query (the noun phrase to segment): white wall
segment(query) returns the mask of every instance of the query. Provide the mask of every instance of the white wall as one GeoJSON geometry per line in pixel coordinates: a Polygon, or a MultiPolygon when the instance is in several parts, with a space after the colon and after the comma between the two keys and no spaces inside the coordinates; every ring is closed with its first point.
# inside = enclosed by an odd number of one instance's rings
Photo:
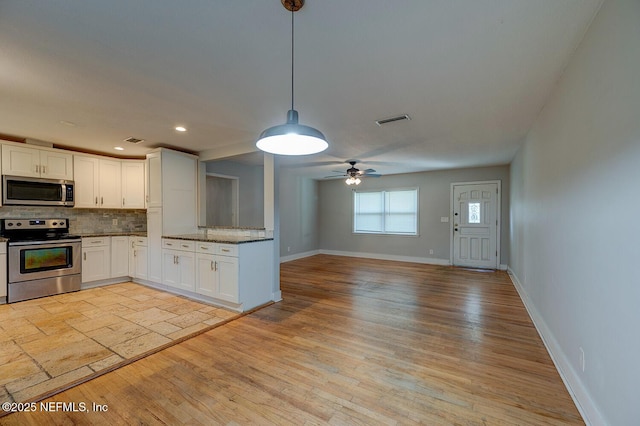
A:
{"type": "Polygon", "coordinates": [[[280,255],[285,258],[294,258],[298,255],[311,254],[319,249],[318,190],[318,181],[289,172],[285,169],[280,169],[280,240],[280,255]]]}
{"type": "Polygon", "coordinates": [[[492,180],[502,180],[502,199],[501,214],[502,218],[501,239],[501,264],[507,264],[509,253],[508,244],[509,214],[509,166],[488,167],[402,174],[386,176],[379,178],[366,178],[359,188],[366,189],[419,188],[419,236],[356,234],[352,233],[353,201],[351,187],[347,186],[342,179],[321,181],[319,185],[320,231],[320,250],[370,255],[374,257],[442,264],[448,264],[450,257],[450,240],[451,234],[450,223],[441,223],[441,217],[450,217],[451,183],[492,180]],[[429,254],[430,249],[434,250],[434,254],[429,254]]]}
{"type": "Polygon", "coordinates": [[[640,90],[640,0],[606,0],[561,79],[551,99],[542,112],[511,166],[511,268],[534,320],[588,422],[592,424],[640,425],[640,268],[640,90]],[[580,366],[580,346],[585,352],[585,372],[580,366]]]}

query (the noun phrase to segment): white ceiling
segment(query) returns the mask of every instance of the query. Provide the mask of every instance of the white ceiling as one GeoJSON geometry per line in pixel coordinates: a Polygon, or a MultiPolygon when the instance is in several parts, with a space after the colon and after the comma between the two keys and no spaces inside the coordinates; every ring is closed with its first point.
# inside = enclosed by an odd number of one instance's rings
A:
{"type": "MultiPolygon", "coordinates": [[[[353,158],[383,174],[509,163],[549,95],[603,0],[309,0],[295,16],[296,109],[300,112],[300,123],[315,127],[325,134],[331,146],[324,154],[282,160],[286,167],[306,166],[309,174],[320,178],[353,158]],[[378,127],[373,120],[407,113],[413,120],[378,127]]],[[[252,151],[257,135],[267,127],[284,123],[290,104],[290,15],[277,0],[192,0],[185,2],[170,0],[0,0],[0,133],[115,154],[114,145],[125,146],[123,155],[138,156],[157,146],[171,146],[215,156],[222,152],[237,153],[252,151]],[[132,136],[146,140],[138,146],[122,141],[132,136]],[[172,129],[180,123],[189,129],[183,135],[172,129]]]]}

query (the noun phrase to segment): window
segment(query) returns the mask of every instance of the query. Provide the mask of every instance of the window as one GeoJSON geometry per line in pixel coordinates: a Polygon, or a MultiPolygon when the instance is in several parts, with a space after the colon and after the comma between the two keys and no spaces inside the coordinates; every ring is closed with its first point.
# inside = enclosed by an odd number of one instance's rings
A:
{"type": "Polygon", "coordinates": [[[473,203],[469,203],[468,206],[469,211],[468,214],[468,219],[469,217],[468,223],[471,224],[479,224],[481,223],[480,214],[480,204],[479,202],[475,202],[473,203]]]}
{"type": "Polygon", "coordinates": [[[413,188],[408,190],[396,190],[372,192],[364,192],[354,191],[354,233],[363,233],[417,235],[418,201],[418,190],[413,188]]]}

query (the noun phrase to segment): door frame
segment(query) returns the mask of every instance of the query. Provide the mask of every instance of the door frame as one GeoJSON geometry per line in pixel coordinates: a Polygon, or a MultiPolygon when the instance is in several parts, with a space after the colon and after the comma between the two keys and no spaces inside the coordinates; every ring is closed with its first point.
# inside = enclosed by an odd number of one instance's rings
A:
{"type": "Polygon", "coordinates": [[[496,218],[497,222],[496,229],[496,249],[497,253],[496,258],[496,269],[501,270],[501,248],[500,244],[501,234],[501,226],[502,222],[501,217],[501,180],[488,180],[484,181],[458,182],[452,182],[450,185],[450,211],[449,215],[450,229],[450,264],[454,266],[454,213],[453,215],[454,207],[454,186],[489,184],[497,184],[497,195],[496,200],[497,204],[496,209],[496,218]]]}
{"type": "MultiPolygon", "coordinates": [[[[234,211],[234,216],[232,222],[233,222],[232,226],[239,226],[239,200],[240,196],[239,191],[239,177],[217,173],[211,172],[205,172],[205,201],[206,199],[206,177],[214,177],[226,179],[230,180],[232,185],[232,200],[234,211]]],[[[205,226],[206,224],[206,201],[205,203],[205,226]]]]}

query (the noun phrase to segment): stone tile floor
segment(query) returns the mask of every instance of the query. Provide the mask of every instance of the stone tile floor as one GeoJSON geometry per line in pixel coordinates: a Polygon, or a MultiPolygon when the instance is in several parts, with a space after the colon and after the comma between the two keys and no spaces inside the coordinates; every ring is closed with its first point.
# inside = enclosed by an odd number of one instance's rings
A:
{"type": "Polygon", "coordinates": [[[238,313],[133,283],[128,282],[0,306],[0,402],[23,402],[93,376],[102,371],[111,370],[191,336],[207,330],[238,316],[238,313]]]}

